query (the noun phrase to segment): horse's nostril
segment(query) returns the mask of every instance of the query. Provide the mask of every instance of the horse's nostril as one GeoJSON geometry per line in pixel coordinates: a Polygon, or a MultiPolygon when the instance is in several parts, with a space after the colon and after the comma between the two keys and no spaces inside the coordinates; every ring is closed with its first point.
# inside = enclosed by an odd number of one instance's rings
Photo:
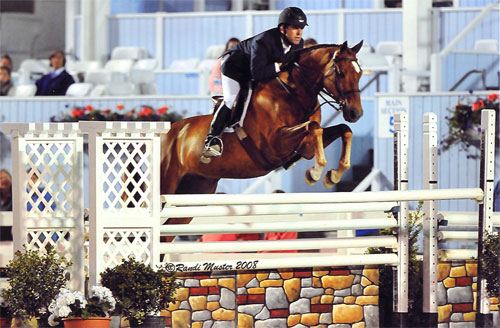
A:
{"type": "Polygon", "coordinates": [[[352,110],[351,109],[350,115],[351,119],[355,119],[357,118],[357,114],[356,111],[352,110]]]}

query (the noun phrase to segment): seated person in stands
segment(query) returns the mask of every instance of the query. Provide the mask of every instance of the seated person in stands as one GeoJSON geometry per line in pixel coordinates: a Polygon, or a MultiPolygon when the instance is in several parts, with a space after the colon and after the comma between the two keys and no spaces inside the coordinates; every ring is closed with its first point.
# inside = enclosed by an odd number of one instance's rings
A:
{"type": "Polygon", "coordinates": [[[12,89],[13,85],[11,79],[11,71],[8,67],[2,66],[0,68],[0,96],[8,96],[12,89]]]}
{"type": "Polygon", "coordinates": [[[0,211],[12,211],[12,180],[11,176],[7,170],[3,169],[1,170],[0,171],[0,211]]]}
{"type": "Polygon", "coordinates": [[[0,66],[3,67],[8,67],[12,72],[13,66],[11,57],[7,54],[4,54],[0,60],[0,66]]]}
{"type": "MultiPolygon", "coordinates": [[[[211,95],[222,95],[221,67],[222,60],[220,56],[216,62],[213,68],[209,77],[209,90],[211,95]]],[[[240,40],[232,36],[226,43],[225,48],[223,53],[225,53],[229,50],[236,47],[240,40]]]]}
{"type": "Polygon", "coordinates": [[[65,65],[66,61],[64,53],[61,51],[56,51],[49,57],[50,65],[53,69],[53,71],[45,75],[40,79],[36,82],[37,90],[35,96],[64,96],[69,86],[75,82],[73,78],[65,69],[65,65]]]}

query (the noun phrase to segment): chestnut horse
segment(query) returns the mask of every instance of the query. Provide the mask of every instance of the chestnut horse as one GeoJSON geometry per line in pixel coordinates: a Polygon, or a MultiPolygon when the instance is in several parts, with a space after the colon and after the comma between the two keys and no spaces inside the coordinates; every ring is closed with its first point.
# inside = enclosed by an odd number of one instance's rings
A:
{"type": "MultiPolygon", "coordinates": [[[[350,49],[345,41],[342,45],[319,45],[298,51],[296,62],[288,71],[279,73],[279,77],[257,85],[252,92],[243,126],[243,130],[253,142],[260,158],[264,158],[269,165],[265,167],[257,160],[255,154],[249,153],[239,140],[236,133],[224,133],[222,137],[225,148],[222,156],[214,159],[208,164],[200,163],[200,156],[213,114],[188,118],[174,123],[169,132],[162,137],[161,174],[161,194],[179,194],[214,193],[220,178],[246,179],[265,175],[271,171],[303,157],[308,159],[315,158],[314,166],[306,172],[306,181],[310,184],[318,181],[326,164],[324,149],[337,138],[342,137],[342,151],[338,169],[328,171],[323,181],[326,187],[331,187],[341,179],[342,175],[350,166],[350,156],[352,132],[347,125],[341,124],[324,128],[320,127],[321,113],[317,95],[322,91],[332,97],[342,110],[344,119],[349,122],[356,122],[363,114],[358,83],[362,73],[357,61],[356,54],[362,46],[362,41],[350,49]]],[[[169,223],[186,223],[186,219],[171,219],[169,223]]]]}

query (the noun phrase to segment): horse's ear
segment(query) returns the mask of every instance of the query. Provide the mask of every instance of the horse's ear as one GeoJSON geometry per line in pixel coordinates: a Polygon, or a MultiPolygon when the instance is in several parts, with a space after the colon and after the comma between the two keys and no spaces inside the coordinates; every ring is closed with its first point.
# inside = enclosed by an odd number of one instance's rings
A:
{"type": "Polygon", "coordinates": [[[345,41],[340,47],[340,49],[339,49],[341,52],[346,50],[348,48],[347,41],[345,41]]]}
{"type": "Polygon", "coordinates": [[[363,40],[360,41],[360,42],[350,49],[355,53],[359,53],[358,52],[361,48],[363,44],[363,40]]]}

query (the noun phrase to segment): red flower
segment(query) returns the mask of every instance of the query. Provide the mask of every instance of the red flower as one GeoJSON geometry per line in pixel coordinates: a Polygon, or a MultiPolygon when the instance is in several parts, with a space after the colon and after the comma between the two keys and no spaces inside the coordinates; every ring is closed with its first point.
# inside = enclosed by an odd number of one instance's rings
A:
{"type": "Polygon", "coordinates": [[[84,116],[84,111],[78,108],[73,108],[71,112],[71,116],[74,118],[78,118],[82,116],[83,114],[84,116]]]}
{"type": "Polygon", "coordinates": [[[168,112],[168,108],[167,106],[163,106],[161,107],[157,110],[157,114],[160,115],[166,114],[167,110],[168,112]]]}
{"type": "Polygon", "coordinates": [[[122,104],[117,104],[116,107],[116,109],[121,111],[122,110],[124,109],[124,105],[122,104]]]}
{"type": "Polygon", "coordinates": [[[111,113],[111,109],[107,108],[102,111],[104,113],[102,114],[109,115],[111,113]]]}
{"type": "Polygon", "coordinates": [[[85,107],[85,111],[90,112],[95,109],[94,108],[92,105],[86,105],[85,107]]]}
{"type": "Polygon", "coordinates": [[[149,107],[144,106],[139,113],[139,116],[145,117],[153,115],[154,113],[153,109],[149,107]]]}
{"type": "Polygon", "coordinates": [[[482,99],[478,99],[477,101],[472,104],[472,109],[473,111],[477,111],[483,108],[484,108],[484,101],[482,99]]]}
{"type": "Polygon", "coordinates": [[[499,98],[499,95],[496,93],[491,93],[493,94],[489,94],[487,98],[489,100],[487,101],[494,102],[499,98]]]}

